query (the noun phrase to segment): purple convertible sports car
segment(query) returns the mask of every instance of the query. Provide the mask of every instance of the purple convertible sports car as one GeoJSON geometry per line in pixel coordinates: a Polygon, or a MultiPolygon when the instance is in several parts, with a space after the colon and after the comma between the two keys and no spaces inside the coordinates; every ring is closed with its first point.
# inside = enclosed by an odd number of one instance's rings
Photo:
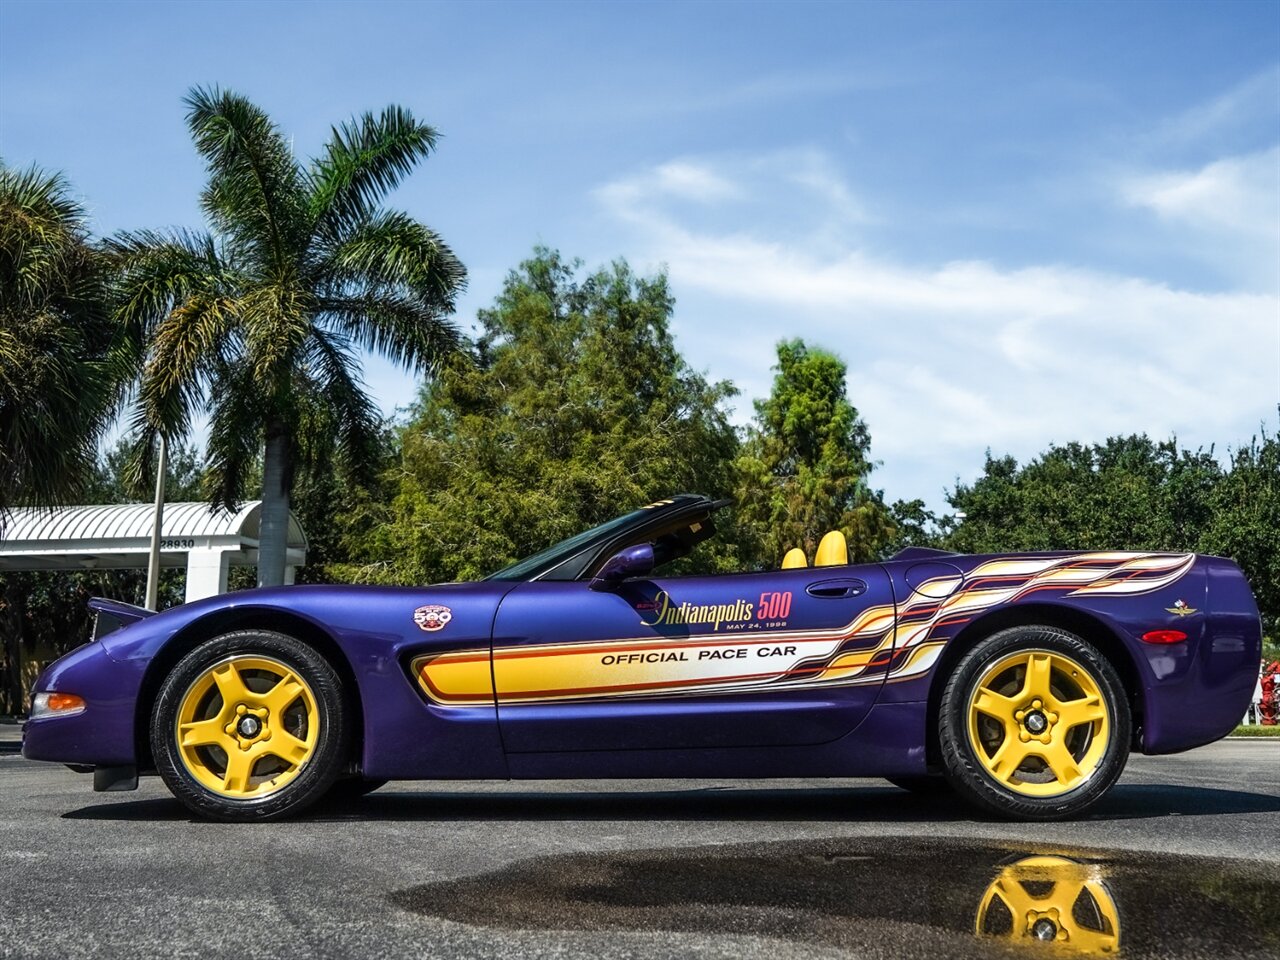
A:
{"type": "Polygon", "coordinates": [[[155,613],[99,599],[94,640],[52,664],[39,676],[23,745],[24,756],[94,771],[95,790],[134,789],[139,772],[155,771],[192,811],[221,820],[259,820],[293,814],[330,792],[363,793],[390,779],[884,777],[907,789],[949,788],[984,810],[1015,819],[1050,819],[1077,815],[1098,801],[1118,778],[1131,748],[1155,754],[1185,750],[1225,736],[1244,714],[1257,675],[1262,643],[1258,610],[1242,571],[1228,559],[1177,553],[1090,552],[968,556],[912,547],[884,563],[849,564],[842,534],[828,533],[812,559],[793,549],[777,570],[718,576],[663,575],[660,570],[715,533],[714,514],[725,502],[684,494],[623,515],[476,582],[417,587],[300,586],[237,592],[155,613]]]}

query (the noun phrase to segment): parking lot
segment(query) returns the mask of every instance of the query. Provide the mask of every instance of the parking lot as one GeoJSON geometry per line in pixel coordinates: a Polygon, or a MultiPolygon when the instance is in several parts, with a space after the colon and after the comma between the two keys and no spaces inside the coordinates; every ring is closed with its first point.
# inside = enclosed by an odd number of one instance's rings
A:
{"type": "Polygon", "coordinates": [[[1006,824],[978,819],[947,796],[924,800],[879,781],[395,783],[354,804],[326,807],[296,822],[247,826],[194,822],[155,779],[135,793],[93,794],[88,777],[17,756],[17,727],[0,727],[0,956],[633,957],[866,957],[1034,955],[1039,944],[1011,945],[1008,930],[975,937],[975,924],[1000,879],[1029,877],[1030,902],[1048,911],[1046,876],[1062,891],[1084,885],[1091,901],[1114,902],[1109,943],[1125,956],[1276,956],[1280,940],[1280,741],[1230,740],[1177,757],[1133,757],[1122,781],[1096,813],[1085,821],[1046,825],[1006,824]]]}

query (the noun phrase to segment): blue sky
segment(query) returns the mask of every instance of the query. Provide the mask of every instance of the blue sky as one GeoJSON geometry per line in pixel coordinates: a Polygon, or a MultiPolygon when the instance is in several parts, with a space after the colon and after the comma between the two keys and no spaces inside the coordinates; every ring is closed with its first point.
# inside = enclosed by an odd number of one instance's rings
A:
{"type": "MultiPolygon", "coordinates": [[[[184,128],[180,98],[191,85],[221,83],[264,105],[305,155],[319,148],[332,122],[397,101],[442,131],[441,148],[392,199],[443,233],[472,275],[459,317],[465,325],[494,296],[506,271],[541,242],[595,265],[623,255],[641,270],[668,268],[678,301],[674,331],[691,364],[741,387],[736,420],[750,416],[750,399],[767,392],[775,340],[796,334],[836,351],[850,364],[849,393],[871,427],[877,484],[891,497],[918,497],[941,507],[945,488],[980,471],[985,449],[1026,458],[1053,443],[1139,431],[1222,448],[1245,441],[1265,422],[1274,430],[1280,394],[1280,3],[749,4],[87,3],[0,3],[0,152],[7,162],[63,169],[85,198],[98,230],[197,224],[202,171],[184,128]]],[[[365,379],[388,412],[413,398],[414,378],[370,357],[365,379]]]]}

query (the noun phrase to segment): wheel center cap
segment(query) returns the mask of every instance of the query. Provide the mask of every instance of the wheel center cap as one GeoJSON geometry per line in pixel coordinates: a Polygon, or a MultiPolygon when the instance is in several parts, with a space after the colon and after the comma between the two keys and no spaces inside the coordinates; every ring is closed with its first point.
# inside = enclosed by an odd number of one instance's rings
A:
{"type": "Polygon", "coordinates": [[[1051,919],[1043,918],[1036,921],[1032,927],[1031,932],[1034,938],[1041,941],[1051,941],[1055,939],[1057,935],[1057,926],[1051,919]]]}
{"type": "Polygon", "coordinates": [[[246,739],[251,739],[255,737],[261,732],[262,726],[261,722],[256,716],[250,715],[246,715],[240,718],[238,725],[238,731],[240,736],[246,739]]]}
{"type": "Polygon", "coordinates": [[[1044,714],[1038,711],[1033,711],[1026,716],[1025,721],[1025,725],[1030,732],[1037,735],[1043,733],[1048,726],[1048,722],[1044,714]]]}

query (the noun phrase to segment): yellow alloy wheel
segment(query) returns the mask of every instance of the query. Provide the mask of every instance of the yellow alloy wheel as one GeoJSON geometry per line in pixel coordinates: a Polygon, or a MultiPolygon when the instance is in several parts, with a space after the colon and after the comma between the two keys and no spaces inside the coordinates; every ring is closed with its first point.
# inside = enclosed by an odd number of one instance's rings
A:
{"type": "Polygon", "coordinates": [[[181,759],[187,771],[205,788],[226,798],[247,799],[262,797],[281,789],[302,771],[314,753],[320,730],[319,710],[311,688],[294,670],[277,660],[262,656],[236,655],[211,666],[192,683],[181,699],[175,730],[181,759]]]}
{"type": "Polygon", "coordinates": [[[976,916],[975,931],[978,936],[1050,942],[1077,954],[1105,955],[1117,953],[1120,939],[1119,912],[1098,868],[1056,856],[1033,856],[1003,868],[984,893],[976,916]],[[1001,918],[1006,910],[1012,920],[1001,918]]]}
{"type": "Polygon", "coordinates": [[[988,774],[1004,788],[1031,797],[1055,797],[1078,787],[1097,771],[1107,750],[1111,725],[1108,706],[1097,679],[1081,664],[1063,654],[1035,648],[1005,656],[987,669],[972,691],[968,712],[968,731],[973,751],[988,774]]]}

